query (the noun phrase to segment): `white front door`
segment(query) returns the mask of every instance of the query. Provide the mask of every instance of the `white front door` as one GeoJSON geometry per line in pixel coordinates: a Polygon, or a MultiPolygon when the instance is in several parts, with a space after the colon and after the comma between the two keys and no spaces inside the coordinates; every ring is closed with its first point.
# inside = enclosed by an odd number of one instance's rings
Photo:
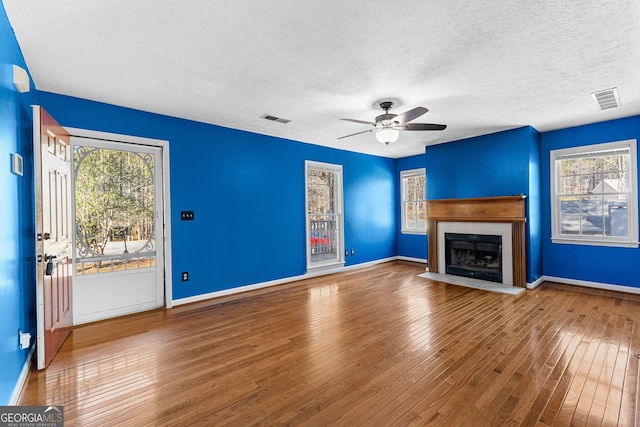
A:
{"type": "Polygon", "coordinates": [[[164,306],[164,273],[162,148],[86,138],[72,137],[73,161],[73,189],[75,212],[75,239],[74,324],[80,324],[157,308],[164,306]]]}

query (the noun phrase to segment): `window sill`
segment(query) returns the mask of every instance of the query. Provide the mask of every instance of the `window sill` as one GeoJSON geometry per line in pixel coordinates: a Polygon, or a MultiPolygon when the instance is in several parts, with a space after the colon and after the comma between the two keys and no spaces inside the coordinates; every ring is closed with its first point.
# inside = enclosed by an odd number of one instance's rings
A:
{"type": "Polygon", "coordinates": [[[638,248],[640,244],[639,242],[600,240],[573,239],[569,238],[559,238],[551,238],[551,241],[556,244],[566,244],[579,245],[596,246],[611,247],[634,248],[638,248]]]}
{"type": "Polygon", "coordinates": [[[428,231],[424,230],[413,230],[401,229],[401,233],[404,234],[422,235],[426,235],[428,231]]]}
{"type": "Polygon", "coordinates": [[[331,270],[336,268],[340,268],[344,266],[345,262],[344,259],[340,261],[319,262],[307,265],[307,271],[309,272],[314,271],[331,270]]]}

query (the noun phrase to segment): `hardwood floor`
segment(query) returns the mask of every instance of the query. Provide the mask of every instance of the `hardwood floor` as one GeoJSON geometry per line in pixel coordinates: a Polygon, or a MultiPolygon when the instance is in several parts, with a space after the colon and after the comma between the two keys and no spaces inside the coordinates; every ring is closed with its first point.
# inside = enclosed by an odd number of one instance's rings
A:
{"type": "Polygon", "coordinates": [[[64,405],[66,426],[163,425],[347,425],[440,425],[445,426],[546,425],[634,426],[637,414],[640,296],[547,283],[516,297],[451,285],[416,277],[424,271],[424,265],[396,262],[219,299],[161,310],[76,327],[46,372],[31,372],[20,405],[64,405]]]}

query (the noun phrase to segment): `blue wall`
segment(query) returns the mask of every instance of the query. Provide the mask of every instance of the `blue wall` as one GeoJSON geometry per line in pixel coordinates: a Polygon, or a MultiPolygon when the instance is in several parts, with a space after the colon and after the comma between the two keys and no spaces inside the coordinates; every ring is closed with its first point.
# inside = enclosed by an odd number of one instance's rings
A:
{"type": "Polygon", "coordinates": [[[173,298],[177,299],[257,283],[304,274],[306,270],[305,245],[304,160],[313,160],[343,165],[344,183],[345,242],[347,249],[355,249],[355,255],[346,257],[346,266],[395,256],[396,238],[396,181],[394,160],[332,149],[170,117],[39,91],[37,102],[64,126],[168,140],[170,145],[173,265],[173,298]],[[180,210],[195,210],[195,221],[179,221],[180,210]],[[189,271],[189,282],[182,282],[179,275],[184,271],[189,271]]]}
{"type": "Polygon", "coordinates": [[[414,169],[425,168],[426,165],[425,154],[398,159],[396,159],[396,172],[397,186],[396,190],[399,198],[395,201],[396,205],[396,214],[398,219],[397,228],[397,255],[402,256],[419,259],[427,261],[427,237],[425,234],[421,235],[417,234],[405,234],[401,233],[401,183],[400,175],[401,171],[414,169]]]}
{"type": "Polygon", "coordinates": [[[34,262],[27,259],[34,256],[32,121],[30,104],[41,104],[64,126],[170,140],[174,298],[182,298],[250,284],[299,275],[305,273],[304,159],[333,163],[344,166],[345,247],[356,251],[346,259],[347,266],[397,255],[427,259],[426,236],[400,234],[400,170],[427,167],[427,198],[434,199],[527,194],[527,282],[535,281],[540,275],[638,287],[637,271],[640,249],[630,249],[554,244],[550,242],[549,150],[640,137],[640,116],[540,134],[528,127],[427,147],[426,154],[394,160],[341,151],[43,92],[17,93],[12,85],[11,63],[27,68],[2,5],[0,12],[0,192],[3,198],[0,210],[3,226],[0,235],[0,405],[8,403],[28,353],[18,348],[18,329],[35,333],[35,289],[34,262]],[[25,175],[21,178],[10,172],[10,154],[17,152],[24,156],[25,175]],[[196,221],[179,222],[180,210],[195,210],[196,221]],[[180,271],[190,271],[189,283],[180,282],[180,271]]]}
{"type": "Polygon", "coordinates": [[[4,7],[0,7],[0,194],[2,198],[0,205],[0,216],[2,223],[0,230],[0,405],[5,405],[9,402],[28,354],[28,350],[19,350],[18,330],[31,332],[35,337],[35,290],[34,261],[26,261],[35,251],[32,194],[32,148],[31,123],[32,117],[30,105],[33,101],[33,91],[21,94],[16,91],[12,82],[12,65],[14,64],[26,69],[25,62],[5,13],[4,7]],[[20,177],[11,173],[11,156],[14,152],[24,156],[24,176],[20,177]]]}
{"type": "Polygon", "coordinates": [[[540,256],[540,218],[539,191],[540,185],[539,174],[536,172],[540,157],[540,134],[530,126],[471,138],[453,142],[426,147],[427,198],[431,200],[440,199],[502,196],[523,194],[527,196],[526,214],[527,218],[526,246],[527,258],[527,282],[531,283],[542,275],[540,256]]]}
{"type": "Polygon", "coordinates": [[[563,244],[555,244],[551,242],[550,169],[550,150],[622,140],[640,138],[640,116],[627,118],[565,129],[542,134],[542,155],[541,168],[543,221],[542,222],[542,246],[544,274],[548,276],[626,286],[640,287],[640,279],[638,275],[640,258],[640,248],[621,248],[563,244]]]}

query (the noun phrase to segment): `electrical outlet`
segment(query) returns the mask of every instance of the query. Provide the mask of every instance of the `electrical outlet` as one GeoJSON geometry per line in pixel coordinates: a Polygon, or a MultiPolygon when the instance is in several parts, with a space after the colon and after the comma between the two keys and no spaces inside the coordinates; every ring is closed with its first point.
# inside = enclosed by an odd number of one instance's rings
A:
{"type": "Polygon", "coordinates": [[[189,220],[193,221],[194,219],[194,211],[181,211],[181,219],[182,221],[189,220]]]}
{"type": "Polygon", "coordinates": [[[21,330],[19,330],[19,339],[20,349],[22,350],[29,349],[31,345],[31,334],[29,333],[24,332],[21,330]]]}
{"type": "Polygon", "coordinates": [[[353,249],[351,249],[351,255],[355,255],[355,250],[353,249]]]}
{"type": "Polygon", "coordinates": [[[182,281],[184,282],[188,281],[188,272],[182,272],[182,281]]]}

